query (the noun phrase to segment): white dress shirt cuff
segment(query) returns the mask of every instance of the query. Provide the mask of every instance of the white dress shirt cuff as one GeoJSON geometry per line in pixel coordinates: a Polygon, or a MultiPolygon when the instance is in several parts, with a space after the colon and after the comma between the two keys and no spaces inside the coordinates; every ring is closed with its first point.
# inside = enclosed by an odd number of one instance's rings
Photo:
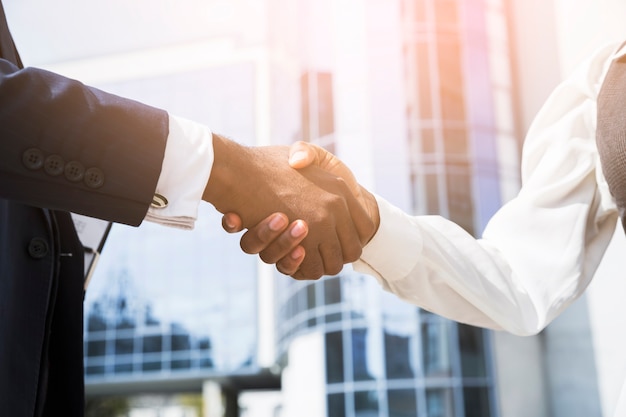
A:
{"type": "Polygon", "coordinates": [[[145,219],[149,221],[165,225],[189,230],[194,228],[200,202],[211,172],[214,154],[211,130],[205,126],[182,118],[169,115],[169,131],[161,173],[157,185],[155,198],[149,209],[145,219]]]}
{"type": "Polygon", "coordinates": [[[413,219],[401,210],[375,194],[378,205],[380,216],[380,225],[375,235],[363,249],[360,260],[356,261],[353,266],[356,271],[372,275],[380,281],[391,281],[403,278],[410,274],[418,260],[419,255],[422,251],[423,241],[420,233],[407,233],[407,226],[413,219]]]}

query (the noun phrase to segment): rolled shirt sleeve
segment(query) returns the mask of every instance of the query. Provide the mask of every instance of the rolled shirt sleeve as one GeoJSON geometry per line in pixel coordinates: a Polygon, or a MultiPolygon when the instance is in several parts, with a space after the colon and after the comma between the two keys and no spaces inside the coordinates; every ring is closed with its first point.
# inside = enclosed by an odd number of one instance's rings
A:
{"type": "Polygon", "coordinates": [[[600,50],[552,93],[534,121],[527,135],[522,158],[522,187],[518,196],[503,206],[488,223],[481,239],[477,239],[452,222],[440,216],[409,216],[378,197],[381,221],[378,232],[364,249],[361,259],[354,266],[356,270],[374,275],[385,289],[416,305],[457,321],[495,329],[503,329],[519,335],[536,334],[583,293],[592,278],[615,230],[618,213],[602,174],[595,141],[596,97],[616,48],[614,44],[600,50]]]}

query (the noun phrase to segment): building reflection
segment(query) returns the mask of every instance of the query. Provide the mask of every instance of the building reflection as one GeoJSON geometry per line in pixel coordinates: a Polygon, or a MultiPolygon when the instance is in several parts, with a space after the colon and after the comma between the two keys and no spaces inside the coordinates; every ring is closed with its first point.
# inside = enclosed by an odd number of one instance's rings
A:
{"type": "Polygon", "coordinates": [[[187,330],[183,324],[160,319],[154,315],[151,302],[141,302],[137,294],[133,292],[128,278],[126,274],[120,282],[120,291],[113,296],[105,293],[91,302],[87,307],[85,346],[85,370],[87,378],[129,374],[139,375],[143,374],[168,373],[182,371],[205,370],[214,368],[213,353],[211,347],[211,340],[208,334],[194,333],[187,330]]]}

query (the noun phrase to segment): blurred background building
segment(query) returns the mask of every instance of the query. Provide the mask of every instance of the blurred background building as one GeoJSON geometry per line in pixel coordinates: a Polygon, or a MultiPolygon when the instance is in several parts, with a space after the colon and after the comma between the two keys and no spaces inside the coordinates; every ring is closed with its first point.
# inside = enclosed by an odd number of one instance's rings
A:
{"type": "MultiPolygon", "coordinates": [[[[285,144],[307,139],[337,153],[354,171],[360,182],[408,212],[447,216],[478,237],[494,211],[519,189],[519,161],[524,132],[548,94],[575,66],[598,46],[622,38],[626,4],[611,0],[166,0],[88,2],[25,0],[4,0],[8,19],[25,64],[50,69],[114,93],[139,100],[209,125],[213,130],[250,145],[285,144]]],[[[626,246],[620,231],[588,293],[538,336],[522,338],[455,323],[402,302],[382,290],[374,278],[357,274],[347,267],[339,275],[314,282],[296,282],[240,251],[237,238],[221,231],[219,214],[205,203],[193,233],[146,224],[136,229],[115,224],[85,301],[85,370],[91,415],[166,416],[298,416],[419,417],[611,416],[624,377],[626,344],[619,320],[626,312],[620,297],[626,289],[618,261],[626,246]]]]}

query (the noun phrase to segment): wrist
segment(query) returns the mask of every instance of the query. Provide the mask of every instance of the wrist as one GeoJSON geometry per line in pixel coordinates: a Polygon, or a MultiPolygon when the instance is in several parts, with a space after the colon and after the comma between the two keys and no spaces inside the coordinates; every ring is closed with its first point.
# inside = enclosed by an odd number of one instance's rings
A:
{"type": "Polygon", "coordinates": [[[224,205],[225,200],[229,194],[233,194],[233,189],[236,185],[236,178],[235,167],[241,168],[242,166],[239,160],[245,158],[244,154],[246,148],[229,139],[217,134],[213,134],[213,139],[214,158],[210,176],[203,193],[202,199],[214,205],[219,211],[223,212],[227,209],[224,205]]]}
{"type": "Polygon", "coordinates": [[[361,190],[361,194],[365,208],[370,218],[374,225],[373,232],[369,237],[365,243],[366,244],[375,236],[379,228],[380,224],[380,214],[378,204],[373,194],[363,187],[359,186],[361,190]]]}

